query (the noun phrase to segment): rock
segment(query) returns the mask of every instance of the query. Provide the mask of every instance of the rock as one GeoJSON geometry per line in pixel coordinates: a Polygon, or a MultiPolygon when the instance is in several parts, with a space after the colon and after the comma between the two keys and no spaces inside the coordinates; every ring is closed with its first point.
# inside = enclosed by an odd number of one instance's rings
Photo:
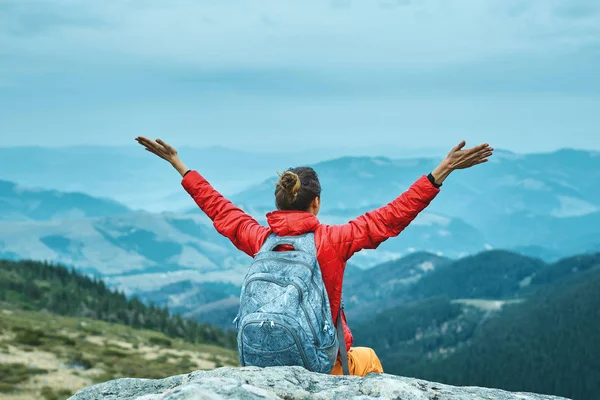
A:
{"type": "Polygon", "coordinates": [[[128,378],[111,381],[80,390],[68,400],[193,400],[256,399],[271,400],[313,399],[344,400],[353,399],[444,400],[450,399],[481,400],[552,400],[565,399],[553,396],[524,393],[514,393],[500,390],[474,387],[456,387],[415,379],[384,374],[380,375],[372,374],[365,378],[355,377],[339,377],[313,373],[299,367],[280,367],[260,369],[255,367],[235,368],[226,367],[210,371],[199,371],[159,380],[137,379],[128,378]]]}

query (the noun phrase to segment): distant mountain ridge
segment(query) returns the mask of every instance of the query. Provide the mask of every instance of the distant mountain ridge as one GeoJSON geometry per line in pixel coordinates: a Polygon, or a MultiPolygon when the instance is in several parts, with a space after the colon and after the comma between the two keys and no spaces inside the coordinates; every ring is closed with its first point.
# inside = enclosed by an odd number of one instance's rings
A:
{"type": "MultiPolygon", "coordinates": [[[[17,182],[21,185],[50,188],[61,191],[79,191],[98,197],[106,194],[131,208],[157,212],[165,211],[178,212],[193,206],[193,202],[181,188],[178,174],[163,161],[150,155],[138,146],[133,144],[129,146],[112,147],[106,146],[41,147],[0,147],[0,179],[17,182]]],[[[178,149],[180,155],[191,168],[199,170],[223,193],[232,194],[261,181],[265,177],[289,166],[317,162],[350,154],[370,156],[381,154],[393,157],[421,156],[443,154],[439,149],[404,149],[392,146],[369,146],[359,149],[333,148],[309,150],[268,151],[254,152],[219,146],[200,148],[181,146],[173,143],[178,149]]]]}
{"type": "MultiPolygon", "coordinates": [[[[596,220],[600,220],[600,190],[593,184],[599,177],[600,157],[598,152],[564,149],[556,152],[541,154],[519,154],[498,150],[487,165],[453,174],[444,185],[440,194],[400,237],[384,243],[378,251],[359,253],[356,257],[356,264],[370,266],[417,251],[427,251],[455,258],[493,248],[506,248],[545,258],[550,261],[575,253],[590,251],[600,248],[600,242],[596,220]]],[[[63,185],[87,185],[97,166],[102,165],[102,175],[93,180],[93,191],[127,198],[131,195],[139,196],[147,206],[157,201],[192,210],[192,214],[200,214],[189,195],[180,187],[178,175],[161,161],[132,148],[0,148],[0,153],[18,164],[25,154],[36,155],[32,168],[9,167],[8,174],[19,173],[24,179],[63,185]],[[157,188],[169,188],[169,194],[157,194],[157,188]],[[70,178],[57,173],[64,170],[72,171],[70,178]],[[68,165],[79,165],[76,171],[68,165]]],[[[367,211],[384,205],[410,186],[418,177],[432,170],[441,158],[401,158],[343,156],[338,158],[311,164],[317,169],[323,185],[323,208],[319,217],[323,223],[343,223],[367,211]]],[[[254,154],[220,148],[202,149],[184,149],[181,155],[200,161],[199,165],[189,164],[202,172],[217,189],[223,191],[220,183],[226,175],[250,185],[253,180],[244,160],[256,160],[250,173],[262,174],[283,163],[293,165],[295,158],[288,159],[286,155],[254,154]],[[228,165],[227,172],[223,172],[222,164],[228,165]]],[[[263,174],[262,183],[229,197],[263,223],[265,213],[274,209],[273,186],[274,175],[265,180],[263,174]]],[[[30,210],[35,202],[20,206],[29,212],[6,210],[0,219],[57,218],[73,218],[79,216],[107,216],[121,211],[109,209],[119,206],[95,205],[83,212],[74,205],[38,214],[30,210]]],[[[4,203],[11,204],[24,200],[8,198],[4,203]]]]}
{"type": "MultiPolygon", "coordinates": [[[[181,308],[182,313],[202,318],[207,315],[185,307],[185,302],[206,302],[201,309],[216,317],[213,302],[224,302],[229,308],[236,298],[233,288],[241,283],[250,259],[214,230],[211,222],[197,208],[190,214],[150,213],[130,210],[113,202],[84,195],[84,200],[54,191],[17,190],[9,183],[1,198],[7,204],[18,205],[18,213],[4,213],[0,221],[0,257],[16,260],[23,259],[47,260],[74,266],[83,272],[103,277],[108,284],[149,299],[156,299],[181,308]],[[205,289],[214,294],[210,300],[197,295],[205,289]],[[95,217],[68,212],[79,207],[95,217]],[[171,288],[179,288],[183,291],[179,297],[170,292],[171,288]],[[75,199],[73,203],[61,199],[75,199]]],[[[588,181],[598,173],[593,168],[600,159],[595,153],[566,150],[553,154],[524,156],[500,151],[498,160],[476,169],[480,175],[469,175],[471,171],[462,171],[450,177],[438,197],[399,237],[390,239],[373,251],[362,251],[350,260],[354,267],[369,268],[388,262],[404,262],[403,257],[426,252],[441,259],[456,259],[494,249],[504,248],[550,262],[568,255],[600,249],[600,224],[595,223],[599,213],[586,206],[579,211],[588,213],[582,216],[572,212],[557,215],[549,204],[565,195],[593,204],[596,187],[588,181]],[[462,217],[450,213],[466,204],[471,211],[462,217]],[[509,200],[499,198],[505,191],[509,200]],[[575,158],[574,164],[562,165],[575,158]]],[[[437,162],[432,159],[389,159],[381,157],[343,157],[315,165],[323,183],[323,209],[318,218],[325,223],[343,223],[394,198],[437,162]]],[[[264,212],[273,209],[273,179],[267,179],[261,184],[231,198],[264,224],[264,212]]],[[[378,288],[384,293],[400,288],[404,280],[419,279],[426,283],[431,271],[424,271],[416,276],[391,277],[378,288]]],[[[369,308],[378,301],[376,297],[360,303],[369,308]]],[[[177,174],[161,164],[172,176],[178,186],[177,174]]],[[[350,313],[359,313],[349,298],[350,313]]],[[[398,302],[408,294],[403,293],[396,298],[398,302]]],[[[441,261],[435,270],[443,268],[441,261]]],[[[180,186],[180,191],[191,200],[180,186]]]]}
{"type": "Polygon", "coordinates": [[[22,187],[12,182],[0,180],[0,220],[20,220],[24,221],[31,220],[37,221],[65,219],[74,219],[88,217],[122,215],[132,212],[129,208],[113,200],[105,198],[96,198],[83,193],[66,193],[52,190],[22,187]]]}
{"type": "Polygon", "coordinates": [[[181,280],[239,282],[245,271],[244,261],[247,257],[236,250],[229,241],[195,217],[137,212],[119,216],[53,221],[0,221],[0,257],[16,260],[25,259],[45,260],[73,266],[80,271],[102,277],[109,283],[124,288],[129,294],[141,290],[153,290],[181,280]]]}
{"type": "MultiPolygon", "coordinates": [[[[434,250],[422,236],[417,245],[402,245],[403,249],[395,249],[395,256],[407,255],[409,248],[418,251],[431,251],[454,257],[491,248],[536,249],[535,254],[555,259],[577,252],[592,251],[600,245],[600,224],[595,223],[600,214],[600,187],[594,183],[600,181],[600,152],[566,149],[544,154],[517,154],[498,150],[486,165],[454,173],[444,184],[440,193],[423,214],[439,215],[461,223],[470,233],[442,230],[444,237],[459,235],[457,239],[434,250]],[[464,247],[459,243],[472,243],[464,247]]],[[[347,221],[370,209],[385,205],[407,189],[421,176],[431,171],[439,163],[438,159],[407,159],[395,160],[383,157],[345,157],[312,165],[318,173],[323,188],[321,220],[326,223],[347,221]]],[[[232,197],[233,201],[258,217],[273,208],[273,177],[232,197]]],[[[392,243],[408,240],[411,225],[402,235],[392,243]]],[[[441,232],[437,229],[429,231],[427,235],[441,232]]]]}

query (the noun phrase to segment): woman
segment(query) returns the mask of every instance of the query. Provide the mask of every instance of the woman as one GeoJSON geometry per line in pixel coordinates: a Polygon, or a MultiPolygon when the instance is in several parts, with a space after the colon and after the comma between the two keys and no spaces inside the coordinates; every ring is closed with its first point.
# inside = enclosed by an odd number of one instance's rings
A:
{"type": "MultiPolygon", "coordinates": [[[[330,303],[334,324],[336,324],[341,302],[343,275],[347,260],[354,254],[363,249],[374,249],[387,239],[398,235],[436,197],[444,180],[455,170],[467,168],[487,161],[494,151],[487,143],[463,151],[465,144],[464,140],[451,150],[439,166],[428,175],[420,177],[409,189],[387,205],[341,225],[322,225],[316,217],[320,209],[320,198],[321,188],[316,172],[310,167],[293,168],[281,175],[275,190],[276,210],[267,214],[268,227],[262,226],[254,219],[221,195],[196,171],[189,170],[179,158],[176,149],[159,139],[155,141],[139,136],[137,141],[149,151],[169,162],[183,176],[182,185],[212,221],[217,231],[231,240],[237,248],[252,257],[258,253],[267,237],[272,233],[281,236],[294,236],[313,231],[317,250],[317,257],[330,303]]],[[[353,338],[342,311],[342,318],[350,375],[364,376],[371,372],[382,373],[383,369],[378,358],[372,349],[361,347],[352,347],[353,338]]],[[[330,374],[342,375],[341,361],[339,357],[330,374]]]]}

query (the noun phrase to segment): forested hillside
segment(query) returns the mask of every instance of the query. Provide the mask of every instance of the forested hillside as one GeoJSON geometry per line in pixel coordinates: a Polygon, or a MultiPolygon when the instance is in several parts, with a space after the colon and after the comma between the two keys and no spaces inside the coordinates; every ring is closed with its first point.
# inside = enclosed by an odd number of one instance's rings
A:
{"type": "Polygon", "coordinates": [[[135,298],[127,299],[124,294],[108,289],[102,281],[86,277],[64,267],[29,261],[18,262],[0,261],[0,304],[4,303],[11,307],[33,311],[46,310],[60,315],[89,318],[126,325],[131,327],[155,330],[194,343],[209,343],[231,348],[235,347],[235,335],[207,324],[203,324],[170,314],[166,307],[148,306],[135,298]]]}
{"type": "Polygon", "coordinates": [[[536,260],[503,252],[490,252],[460,260],[424,277],[406,289],[404,295],[412,301],[382,311],[373,316],[362,317],[353,330],[357,345],[373,347],[380,356],[386,372],[457,385],[497,387],[508,390],[555,394],[579,400],[595,399],[600,390],[600,371],[597,356],[600,352],[598,337],[600,324],[600,254],[579,255],[548,265],[536,260]]]}

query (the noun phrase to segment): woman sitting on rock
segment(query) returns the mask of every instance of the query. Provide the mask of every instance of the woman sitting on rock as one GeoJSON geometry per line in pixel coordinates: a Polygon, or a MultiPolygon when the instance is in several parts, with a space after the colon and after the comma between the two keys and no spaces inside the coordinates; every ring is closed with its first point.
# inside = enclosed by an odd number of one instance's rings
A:
{"type": "MultiPolygon", "coordinates": [[[[155,141],[139,136],[137,141],[149,151],[169,162],[183,176],[182,185],[198,205],[214,223],[216,230],[231,240],[238,249],[253,257],[257,256],[268,237],[292,237],[313,233],[317,260],[329,303],[334,326],[339,326],[341,335],[340,353],[347,356],[347,366],[341,356],[335,357],[327,369],[332,375],[340,375],[344,372],[362,377],[369,373],[382,373],[383,369],[379,359],[371,348],[353,347],[353,337],[347,325],[345,315],[340,311],[343,277],[346,264],[353,254],[365,249],[374,249],[387,239],[399,235],[436,196],[442,183],[453,171],[470,167],[487,161],[493,150],[487,143],[463,151],[464,141],[452,149],[444,160],[429,175],[420,177],[409,189],[387,205],[367,213],[345,224],[337,225],[321,224],[317,218],[321,204],[320,200],[321,188],[316,172],[311,167],[301,167],[290,169],[281,175],[275,190],[275,199],[277,210],[267,214],[268,226],[261,226],[255,219],[233,204],[212,187],[198,172],[189,170],[179,158],[176,149],[159,139],[155,141]],[[337,324],[340,315],[342,324],[337,324]]],[[[306,362],[308,356],[302,354],[306,362]]]]}

